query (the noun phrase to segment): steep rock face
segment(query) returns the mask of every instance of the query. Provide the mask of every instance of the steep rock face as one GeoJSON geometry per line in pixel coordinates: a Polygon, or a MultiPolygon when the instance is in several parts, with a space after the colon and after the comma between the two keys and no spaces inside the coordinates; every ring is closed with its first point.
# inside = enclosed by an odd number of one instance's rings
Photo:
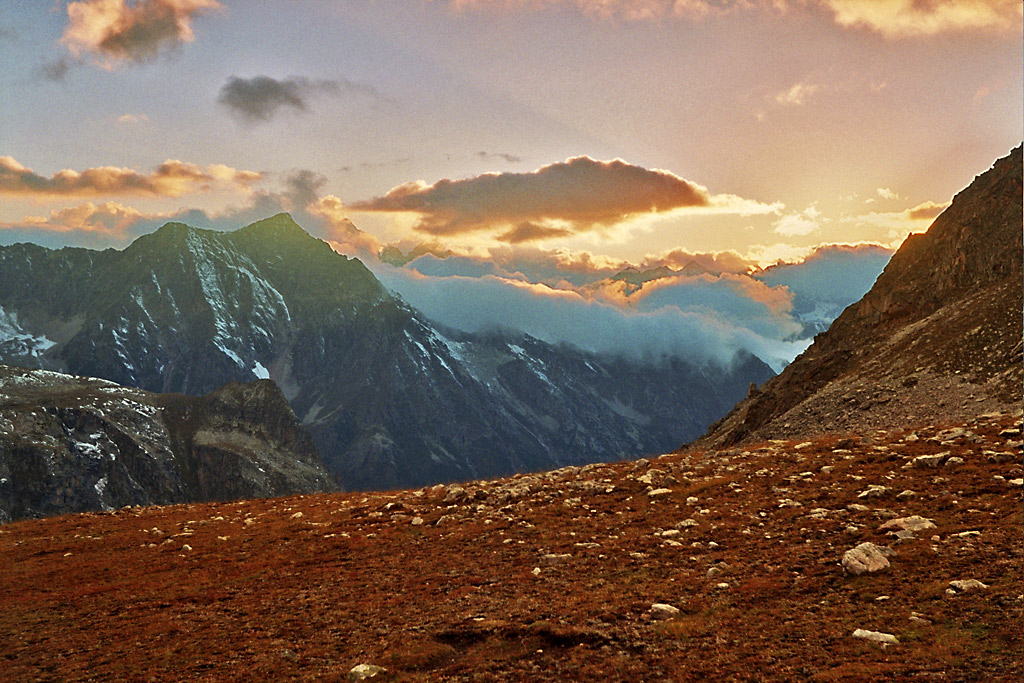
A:
{"type": "Polygon", "coordinates": [[[862,300],[847,308],[815,342],[777,377],[740,404],[697,443],[707,446],[730,444],[749,439],[870,428],[884,428],[915,421],[953,420],[995,409],[1020,409],[1022,314],[1022,158],[1019,146],[963,190],[924,234],[910,235],[862,300]]]}
{"type": "Polygon", "coordinates": [[[729,369],[701,368],[676,360],[648,363],[601,357],[527,338],[461,335],[439,329],[385,289],[359,261],[340,256],[281,214],[228,234],[198,229],[172,222],[121,251],[47,250],[22,244],[0,250],[0,334],[0,359],[83,375],[96,376],[153,391],[204,394],[228,382],[269,378],[279,385],[292,408],[309,429],[327,465],[345,487],[356,488],[408,486],[659,453],[695,437],[745,393],[748,384],[770,378],[771,369],[753,357],[740,359],[729,369]]]}
{"type": "Polygon", "coordinates": [[[305,432],[275,385],[269,381],[229,385],[204,397],[153,394],[102,380],[0,365],[0,522],[29,517],[142,505],[273,496],[336,489],[331,476],[325,471],[309,435],[305,432]]]}

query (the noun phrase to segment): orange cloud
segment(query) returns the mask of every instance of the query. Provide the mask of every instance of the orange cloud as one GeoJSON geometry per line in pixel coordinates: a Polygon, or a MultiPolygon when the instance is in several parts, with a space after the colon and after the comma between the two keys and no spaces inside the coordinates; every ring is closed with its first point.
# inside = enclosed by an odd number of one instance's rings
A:
{"type": "Polygon", "coordinates": [[[399,185],[383,196],[349,205],[350,210],[374,212],[411,212],[420,215],[415,229],[435,236],[499,230],[509,242],[537,239],[540,234],[552,235],[558,230],[578,233],[623,222],[634,216],[664,212],[684,207],[705,207],[711,204],[707,190],[667,171],[647,169],[618,160],[601,162],[582,155],[527,173],[489,173],[461,180],[444,179],[430,185],[420,181],[399,185]],[[533,225],[524,229],[525,222],[533,225]]]}
{"type": "Polygon", "coordinates": [[[907,217],[914,220],[931,220],[935,218],[940,214],[949,206],[949,202],[942,203],[938,203],[928,201],[905,211],[907,217]]]}
{"type": "Polygon", "coordinates": [[[115,202],[106,202],[98,205],[88,202],[77,206],[51,211],[48,217],[38,216],[27,216],[18,224],[5,223],[0,225],[1,229],[23,229],[40,230],[58,233],[81,232],[123,237],[139,220],[155,218],[135,209],[115,202]]]}
{"type": "Polygon", "coordinates": [[[571,235],[571,231],[563,228],[543,226],[528,222],[524,222],[505,232],[497,237],[498,240],[509,244],[519,244],[556,237],[563,237],[571,235]]]}
{"type": "Polygon", "coordinates": [[[836,23],[842,26],[866,28],[879,33],[888,38],[932,35],[955,31],[985,29],[1019,33],[1022,25],[1022,3],[1018,0],[822,0],[823,4],[833,12],[836,23]]]}
{"type": "Polygon", "coordinates": [[[572,6],[585,14],[600,19],[617,19],[635,21],[654,21],[672,18],[695,21],[742,11],[812,11],[808,8],[824,7],[832,12],[835,23],[844,28],[866,28],[890,38],[929,35],[965,30],[988,29],[1006,32],[1019,32],[1021,27],[1022,7],[1019,0],[447,0],[456,9],[500,8],[504,9],[537,10],[553,6],[572,6]]]}
{"type": "Polygon", "coordinates": [[[45,197],[70,196],[88,197],[92,196],[119,195],[178,197],[189,193],[206,191],[225,185],[247,190],[251,184],[263,179],[259,172],[240,170],[218,164],[203,167],[175,160],[166,160],[151,173],[143,174],[132,169],[117,167],[94,167],[83,171],[63,170],[49,177],[40,176],[8,155],[0,158],[0,195],[15,195],[45,197]]]}
{"type": "Polygon", "coordinates": [[[103,68],[112,68],[119,63],[152,61],[164,50],[195,39],[191,24],[192,18],[199,13],[222,8],[218,0],[140,0],[131,5],[124,0],[83,0],[67,4],[67,12],[69,21],[61,40],[75,56],[91,54],[103,68]]]}

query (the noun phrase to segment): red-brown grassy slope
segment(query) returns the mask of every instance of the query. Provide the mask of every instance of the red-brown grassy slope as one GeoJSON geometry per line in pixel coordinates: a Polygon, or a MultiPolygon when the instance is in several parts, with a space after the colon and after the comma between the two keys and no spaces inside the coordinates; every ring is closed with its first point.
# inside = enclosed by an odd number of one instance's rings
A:
{"type": "Polygon", "coordinates": [[[547,474],[406,492],[314,495],[281,499],[129,509],[14,523],[0,527],[0,674],[4,681],[342,681],[359,662],[387,667],[383,681],[1016,681],[1023,677],[1020,421],[1009,416],[987,416],[952,429],[942,425],[804,442],[769,442],[740,450],[675,454],[654,460],[566,469],[547,474]],[[852,578],[839,565],[845,551],[866,540],[895,549],[888,569],[852,578]],[[888,519],[916,514],[933,520],[935,526],[900,542],[880,528],[888,519]],[[900,643],[886,647],[851,636],[856,628],[893,634],[900,643]],[[647,615],[653,603],[667,603],[681,610],[673,619],[658,622],[647,615]],[[955,593],[950,581],[980,580],[989,587],[955,593]],[[934,468],[914,465],[915,456],[938,454],[934,468]]]}
{"type": "Polygon", "coordinates": [[[1022,231],[1022,154],[1019,146],[961,192],[923,235],[910,235],[864,298],[850,307],[793,363],[741,403],[697,442],[706,447],[729,445],[748,440],[901,426],[931,420],[963,419],[989,410],[1020,407],[1022,379],[1022,231]]]}

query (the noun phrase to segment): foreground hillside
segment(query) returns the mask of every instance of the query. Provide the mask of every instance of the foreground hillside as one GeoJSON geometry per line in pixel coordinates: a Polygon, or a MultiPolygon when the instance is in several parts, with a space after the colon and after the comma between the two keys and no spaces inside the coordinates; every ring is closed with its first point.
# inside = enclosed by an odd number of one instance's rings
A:
{"type": "Polygon", "coordinates": [[[356,664],[386,667],[375,680],[462,681],[672,680],[677,681],[1012,681],[1023,676],[1022,649],[1021,429],[1019,408],[1014,414],[988,415],[965,422],[798,442],[774,441],[726,451],[693,451],[645,461],[564,469],[547,474],[391,493],[321,494],[270,500],[125,509],[0,526],[0,658],[5,680],[217,680],[346,680],[356,664]],[[879,571],[853,575],[841,564],[846,552],[867,541],[892,550],[879,571]],[[853,635],[858,630],[890,634],[898,643],[886,644],[853,635]]]}

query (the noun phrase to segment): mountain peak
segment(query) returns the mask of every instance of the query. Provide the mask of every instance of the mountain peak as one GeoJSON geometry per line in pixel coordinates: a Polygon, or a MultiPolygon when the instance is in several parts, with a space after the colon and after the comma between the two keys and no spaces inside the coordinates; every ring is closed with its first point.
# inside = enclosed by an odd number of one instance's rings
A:
{"type": "Polygon", "coordinates": [[[237,231],[240,234],[259,236],[263,238],[287,238],[294,239],[298,237],[309,239],[315,239],[295,221],[289,213],[283,212],[258,221],[244,227],[237,231]]]}

